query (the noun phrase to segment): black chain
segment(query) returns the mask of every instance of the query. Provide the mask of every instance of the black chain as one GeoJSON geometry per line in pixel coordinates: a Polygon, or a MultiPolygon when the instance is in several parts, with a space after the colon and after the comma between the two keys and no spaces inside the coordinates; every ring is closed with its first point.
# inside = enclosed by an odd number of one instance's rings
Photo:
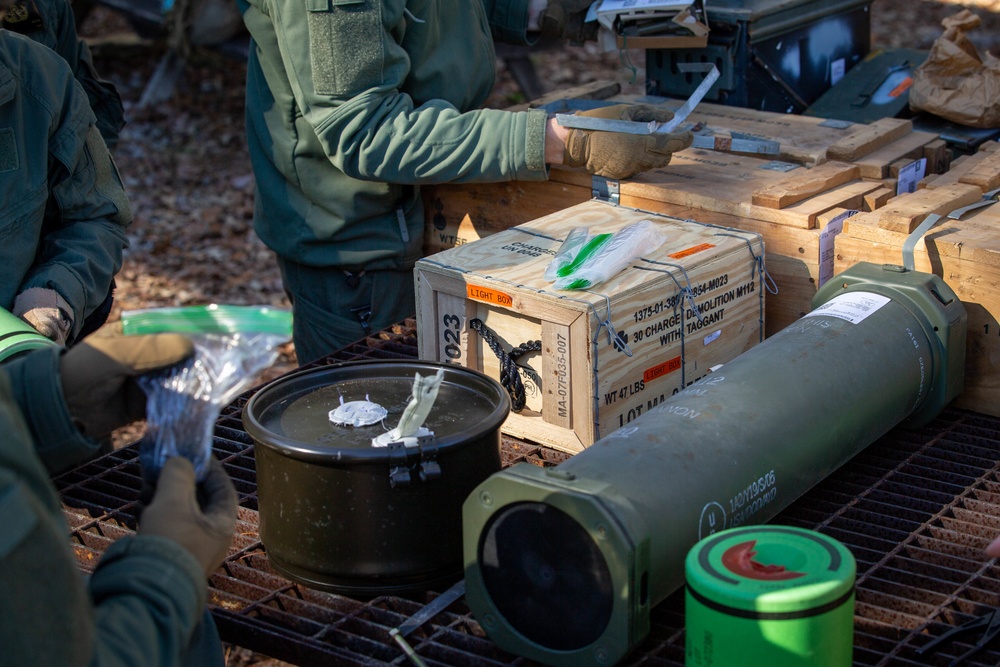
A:
{"type": "Polygon", "coordinates": [[[529,352],[541,350],[541,340],[529,341],[511,349],[510,352],[506,352],[494,333],[478,317],[469,321],[470,328],[478,333],[493,351],[500,362],[500,382],[507,390],[511,397],[513,412],[520,412],[526,405],[526,396],[524,387],[516,360],[520,357],[529,352]]]}

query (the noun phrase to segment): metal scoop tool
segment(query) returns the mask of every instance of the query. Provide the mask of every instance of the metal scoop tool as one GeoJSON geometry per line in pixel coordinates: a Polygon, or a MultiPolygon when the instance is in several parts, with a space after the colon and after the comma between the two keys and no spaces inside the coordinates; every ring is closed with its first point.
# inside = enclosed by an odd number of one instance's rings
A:
{"type": "Polygon", "coordinates": [[[671,120],[661,123],[655,121],[643,122],[596,118],[571,114],[556,114],[556,121],[564,127],[631,134],[669,133],[678,128],[707,93],[720,76],[717,66],[711,63],[682,63],[677,66],[682,71],[696,71],[707,72],[706,76],[693,93],[675,113],[671,120]]]}

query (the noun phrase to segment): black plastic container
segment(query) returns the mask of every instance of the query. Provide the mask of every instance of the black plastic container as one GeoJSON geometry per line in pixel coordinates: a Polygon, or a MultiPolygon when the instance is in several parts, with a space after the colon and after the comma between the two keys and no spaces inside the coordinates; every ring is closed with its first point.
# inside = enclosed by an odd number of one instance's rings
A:
{"type": "Polygon", "coordinates": [[[450,584],[463,576],[461,506],[471,490],[501,467],[499,430],[510,409],[510,399],[498,381],[465,367],[431,362],[399,360],[354,362],[305,370],[279,378],[253,395],[243,410],[243,425],[255,442],[260,536],[273,566],[292,580],[314,588],[360,597],[413,592],[450,584]],[[432,375],[444,368],[444,376],[433,408],[424,424],[435,436],[417,446],[372,447],[372,438],[397,425],[410,396],[415,374],[432,375]],[[340,404],[341,396],[344,402],[369,399],[389,410],[383,423],[360,427],[334,425],[327,415],[340,404]]]}
{"type": "Polygon", "coordinates": [[[801,113],[870,52],[870,0],[706,0],[705,7],[710,29],[707,47],[695,49],[650,49],[646,51],[646,93],[655,96],[688,98],[704,77],[679,69],[678,64],[715,63],[721,76],[708,92],[704,101],[781,113],[801,113]]]}

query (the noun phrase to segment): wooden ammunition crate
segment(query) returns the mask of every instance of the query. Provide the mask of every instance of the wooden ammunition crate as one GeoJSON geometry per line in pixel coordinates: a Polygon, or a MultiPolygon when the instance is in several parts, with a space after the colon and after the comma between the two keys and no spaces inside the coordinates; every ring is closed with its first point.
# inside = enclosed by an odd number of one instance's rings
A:
{"type": "Polygon", "coordinates": [[[836,265],[839,271],[861,261],[883,264],[904,265],[903,245],[928,215],[935,214],[941,217],[912,247],[911,255],[914,269],[938,275],[958,294],[968,313],[968,327],[964,392],[955,400],[958,406],[1000,417],[1000,270],[1000,205],[983,199],[980,186],[956,181],[936,183],[931,187],[898,197],[878,211],[856,215],[848,219],[837,242],[836,265]],[[983,205],[959,215],[962,206],[983,205]]]}
{"type": "Polygon", "coordinates": [[[577,452],[708,373],[713,366],[727,362],[762,340],[765,301],[762,272],[763,243],[758,234],[705,225],[592,200],[422,259],[416,265],[418,343],[420,358],[458,363],[500,379],[501,360],[484,339],[484,331],[493,334],[504,352],[537,340],[542,349],[517,359],[527,399],[525,410],[511,413],[503,428],[506,433],[568,452],[577,452]],[[593,233],[614,232],[645,218],[660,224],[668,241],[601,285],[582,291],[556,291],[542,274],[572,228],[585,225],[593,233]],[[475,331],[469,323],[478,318],[487,329],[475,331]]]}
{"type": "MultiPolygon", "coordinates": [[[[835,244],[843,210],[870,212],[896,195],[896,177],[900,168],[925,158],[928,173],[945,171],[950,166],[946,144],[932,133],[914,131],[909,119],[883,119],[870,124],[832,122],[824,119],[702,103],[693,110],[689,119],[721,134],[736,132],[779,142],[781,159],[694,148],[676,153],[668,165],[616,183],[595,179],[581,169],[553,168],[549,182],[439,186],[425,189],[426,205],[425,251],[427,255],[481,238],[521,223],[591,199],[613,193],[620,205],[761,234],[767,247],[768,271],[778,291],[767,300],[767,336],[776,333],[809,311],[817,288],[833,273],[835,244]]],[[[679,100],[666,100],[664,106],[680,106],[679,100]]],[[[625,101],[651,101],[640,98],[616,98],[625,101]]]]}
{"type": "MultiPolygon", "coordinates": [[[[691,148],[675,155],[670,164],[619,183],[618,199],[621,206],[656,212],[701,223],[741,229],[762,235],[767,249],[767,270],[777,291],[767,298],[767,335],[772,335],[808,312],[822,278],[833,271],[833,243],[835,227],[826,228],[833,218],[824,214],[836,209],[864,210],[867,196],[883,191],[881,183],[859,179],[856,166],[830,162],[814,168],[794,167],[789,171],[771,169],[771,161],[743,155],[691,148]]],[[[461,186],[449,191],[436,189],[438,225],[455,232],[446,234],[467,243],[520,223],[516,212],[523,206],[538,214],[555,211],[561,201],[566,207],[591,198],[591,178],[587,173],[568,170],[552,170],[562,180],[525,189],[517,183],[498,186],[461,186]]],[[[441,239],[441,229],[428,230],[427,240],[441,239]]],[[[428,254],[444,248],[427,247],[428,254]]]]}

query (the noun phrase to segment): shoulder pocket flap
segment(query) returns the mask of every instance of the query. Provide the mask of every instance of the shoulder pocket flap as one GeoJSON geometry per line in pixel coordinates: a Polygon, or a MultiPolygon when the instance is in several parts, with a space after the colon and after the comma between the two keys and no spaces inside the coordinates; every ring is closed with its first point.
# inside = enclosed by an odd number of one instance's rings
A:
{"type": "Polygon", "coordinates": [[[306,5],[307,11],[314,12],[330,12],[332,7],[340,6],[363,5],[367,0],[306,0],[306,5]]]}
{"type": "Polygon", "coordinates": [[[0,494],[0,526],[4,526],[0,533],[0,559],[7,557],[32,531],[39,522],[35,506],[29,501],[24,488],[21,484],[16,484],[0,494]]]}

